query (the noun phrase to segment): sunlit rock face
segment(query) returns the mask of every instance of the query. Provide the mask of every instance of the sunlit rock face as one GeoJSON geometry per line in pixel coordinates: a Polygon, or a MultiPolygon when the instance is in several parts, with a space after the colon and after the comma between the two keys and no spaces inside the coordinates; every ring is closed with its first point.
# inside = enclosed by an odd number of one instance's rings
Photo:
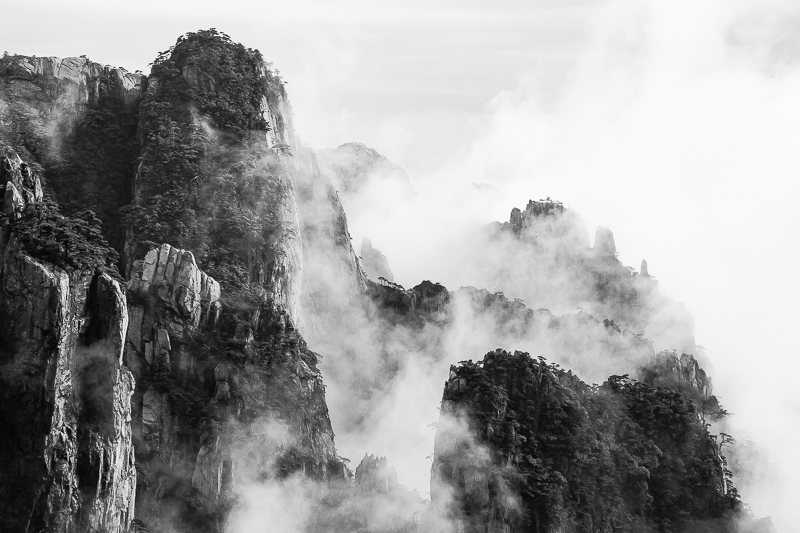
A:
{"type": "Polygon", "coordinates": [[[43,192],[39,175],[26,163],[22,161],[16,153],[10,153],[0,158],[0,195],[1,201],[0,205],[2,213],[12,218],[19,218],[26,206],[41,202],[43,196],[43,192]]]}
{"type": "Polygon", "coordinates": [[[0,74],[2,78],[2,93],[4,100],[13,100],[15,104],[26,103],[44,115],[54,113],[52,106],[60,102],[78,105],[98,105],[103,98],[114,98],[122,100],[125,104],[134,105],[139,97],[143,75],[139,73],[130,73],[123,69],[95,63],[84,57],[71,57],[67,58],[8,55],[0,59],[0,74]]]}
{"type": "MultiPolygon", "coordinates": [[[[135,381],[121,360],[128,320],[125,297],[118,280],[96,268],[77,269],[33,257],[13,228],[0,229],[0,431],[0,530],[6,531],[49,531],[126,532],[134,511],[136,474],[130,422],[130,401],[135,381]]],[[[23,184],[26,202],[36,202],[36,188],[23,184]]],[[[8,158],[1,160],[7,172],[8,158]]],[[[5,187],[14,186],[13,178],[5,187]]]]}
{"type": "MultiPolygon", "coordinates": [[[[245,485],[299,474],[318,481],[346,479],[346,470],[336,453],[317,356],[298,333],[304,250],[294,181],[310,162],[296,146],[289,105],[281,82],[256,53],[211,30],[184,37],[157,63],[149,79],[108,68],[98,69],[88,61],[3,59],[0,81],[4,105],[0,136],[2,155],[3,212],[26,223],[26,244],[37,244],[28,208],[48,195],[68,211],[90,208],[104,215],[103,234],[116,240],[127,282],[124,289],[112,278],[126,314],[115,342],[120,379],[112,385],[81,388],[96,391],[103,408],[117,412],[115,453],[93,436],[91,468],[84,464],[80,408],[68,403],[54,430],[77,452],[60,454],[19,432],[31,457],[45,456],[46,466],[24,472],[34,478],[49,468],[62,473],[45,492],[32,481],[30,488],[43,503],[26,491],[20,498],[31,500],[18,513],[46,531],[223,531],[228,513],[245,485]],[[98,186],[93,179],[109,169],[124,169],[124,180],[109,172],[98,186]],[[233,63],[242,69],[233,83],[225,69],[233,63]],[[93,499],[81,492],[90,479],[96,495],[93,499]],[[135,446],[140,476],[136,482],[132,442],[135,446]],[[24,164],[10,149],[32,156],[24,164]],[[123,196],[106,195],[104,187],[124,192],[123,196]],[[116,458],[127,453],[129,464],[116,458]]],[[[90,271],[70,266],[65,281],[43,261],[21,262],[14,233],[2,232],[0,242],[9,256],[6,297],[19,287],[41,317],[35,319],[47,349],[65,344],[71,335],[94,350],[99,341],[83,339],[88,312],[74,311],[82,320],[62,327],[57,316],[73,313],[71,302],[49,311],[61,293],[100,295],[90,271]]],[[[3,358],[28,360],[28,326],[16,320],[3,323],[3,358]]],[[[47,243],[43,251],[56,255],[70,249],[71,242],[47,243]]],[[[2,480],[3,505],[13,506],[10,477],[2,480]]],[[[16,299],[2,310],[9,317],[23,308],[16,299]]],[[[55,363],[43,362],[41,381],[46,382],[55,363]]],[[[73,226],[54,237],[70,240],[73,226]]],[[[36,348],[37,358],[51,357],[45,348],[36,348]]],[[[16,437],[7,440],[9,451],[18,446],[16,437]]],[[[40,414],[49,420],[53,407],[40,414]]],[[[100,406],[90,414],[99,419],[100,406]]]]}
{"type": "Polygon", "coordinates": [[[321,375],[316,367],[317,359],[293,327],[288,315],[275,313],[266,302],[229,299],[216,281],[198,268],[192,253],[165,244],[148,252],[143,260],[135,262],[127,285],[131,317],[126,348],[126,362],[140,383],[133,398],[133,428],[141,475],[138,487],[136,519],[146,527],[176,531],[222,531],[228,510],[243,487],[259,479],[300,472],[316,480],[343,479],[344,469],[336,454],[321,375]],[[272,434],[272,427],[284,428],[280,439],[272,434]]]}

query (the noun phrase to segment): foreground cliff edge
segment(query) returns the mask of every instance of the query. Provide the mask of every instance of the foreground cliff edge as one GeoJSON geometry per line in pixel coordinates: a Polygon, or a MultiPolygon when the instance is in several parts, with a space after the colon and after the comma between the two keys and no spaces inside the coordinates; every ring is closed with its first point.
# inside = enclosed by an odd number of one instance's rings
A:
{"type": "Polygon", "coordinates": [[[187,34],[156,58],[149,76],[95,64],[85,58],[3,57],[0,61],[0,206],[0,432],[0,530],[15,532],[245,532],[268,517],[246,515],[247,505],[259,507],[257,487],[268,487],[304,501],[302,521],[273,526],[286,531],[755,531],[770,531],[744,515],[722,452],[729,441],[709,433],[706,421],[724,415],[694,357],[678,353],[695,349],[690,319],[663,322],[665,305],[645,267],[635,276],[617,261],[611,232],[599,231],[593,248],[582,242],[571,213],[549,199],[512,211],[510,222],[487,229],[490,240],[508,240],[521,256],[514,263],[546,265],[527,300],[542,303],[535,290],[554,283],[551,273],[569,267],[572,276],[559,276],[565,304],[585,303],[590,312],[562,316],[480,289],[451,291],[427,281],[408,291],[392,282],[387,258],[366,244],[363,249],[375,279],[368,278],[351,244],[346,217],[333,182],[355,194],[367,166],[377,161],[405,186],[408,178],[375,152],[358,145],[345,145],[346,157],[333,157],[339,178],[322,173],[314,153],[297,142],[284,85],[259,54],[212,30],[187,34]],[[370,360],[371,375],[356,366],[330,377],[364,402],[347,406],[358,420],[390,389],[403,359],[422,355],[441,362],[447,330],[466,315],[492,327],[492,343],[533,345],[579,366],[585,357],[601,358],[609,367],[642,368],[639,381],[615,375],[600,387],[587,386],[572,373],[521,353],[490,352],[481,363],[462,363],[447,376],[433,459],[430,506],[399,484],[386,459],[366,455],[353,475],[336,450],[319,355],[306,344],[325,348],[325,356],[370,360]],[[674,342],[680,351],[658,353],[641,332],[674,342]],[[367,331],[375,345],[358,346],[367,331]]]}

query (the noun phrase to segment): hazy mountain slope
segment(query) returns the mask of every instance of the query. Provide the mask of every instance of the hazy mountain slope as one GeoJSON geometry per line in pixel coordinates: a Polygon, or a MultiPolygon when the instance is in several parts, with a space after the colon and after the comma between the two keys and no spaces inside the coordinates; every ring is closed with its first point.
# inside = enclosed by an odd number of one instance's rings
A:
{"type": "Polygon", "coordinates": [[[0,434],[0,526],[4,531],[203,532],[240,533],[265,526],[282,531],[587,531],[712,528],[739,506],[721,451],[730,441],[710,434],[704,423],[723,414],[696,359],[691,316],[661,294],[644,266],[639,274],[619,263],[611,232],[600,229],[591,247],[579,216],[549,198],[512,211],[509,222],[489,226],[477,239],[475,257],[462,265],[479,287],[452,288],[426,280],[408,290],[392,281],[385,256],[364,246],[366,273],[351,241],[345,208],[358,210],[374,191],[413,193],[404,171],[370,148],[354,142],[317,154],[298,141],[284,84],[257,52],[212,29],[186,34],[156,58],[147,77],[85,60],[4,56],[0,62],[0,350],[0,434]],[[364,457],[353,476],[334,444],[334,428],[351,457],[364,457]],[[420,488],[432,480],[432,505],[402,486],[401,478],[420,488]],[[501,349],[544,354],[570,371],[501,349]],[[435,444],[433,428],[445,381],[445,398],[435,444]],[[489,352],[484,362],[453,365],[467,356],[489,352]],[[367,454],[388,448],[396,452],[386,460],[367,454]]]}

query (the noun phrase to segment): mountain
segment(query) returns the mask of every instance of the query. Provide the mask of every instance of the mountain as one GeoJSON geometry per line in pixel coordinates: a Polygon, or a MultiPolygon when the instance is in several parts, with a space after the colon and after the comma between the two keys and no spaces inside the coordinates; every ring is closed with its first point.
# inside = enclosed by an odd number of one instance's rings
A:
{"type": "MultiPolygon", "coordinates": [[[[570,371],[524,353],[495,350],[476,363],[470,361],[453,368],[445,387],[434,460],[433,501],[451,499],[445,504],[462,531],[693,531],[703,523],[703,531],[731,531],[741,506],[721,456],[722,443],[709,433],[698,413],[715,416],[717,411],[707,412],[705,403],[671,388],[613,375],[601,386],[588,386],[570,371]]],[[[656,373],[674,360],[665,355],[656,364],[656,373]]],[[[709,397],[705,384],[697,392],[702,401],[709,397]]],[[[689,355],[680,362],[695,363],[689,355]]]]}
{"type": "MultiPolygon", "coordinates": [[[[129,527],[153,531],[221,531],[238,486],[261,475],[288,476],[297,471],[313,479],[345,479],[348,475],[336,452],[317,358],[297,331],[302,273],[302,252],[293,176],[296,169],[285,150],[293,135],[282,83],[266,67],[259,54],[212,30],[186,35],[156,59],[151,76],[134,76],[78,59],[4,57],[2,96],[11,118],[3,143],[7,152],[29,156],[29,162],[4,158],[4,194],[11,200],[3,226],[2,308],[6,317],[24,317],[3,322],[3,366],[20,372],[4,372],[4,433],[13,436],[4,450],[4,464],[13,465],[40,456],[38,470],[22,470],[31,482],[3,500],[4,530],[128,531],[129,527]],[[41,177],[50,198],[71,205],[58,155],[77,165],[68,177],[91,189],[102,173],[83,175],[83,164],[106,170],[104,154],[113,148],[86,136],[81,128],[99,112],[113,120],[133,114],[138,165],[103,186],[131,190],[128,202],[111,221],[122,221],[121,227],[102,228],[107,236],[126,236],[114,242],[120,255],[104,246],[98,221],[79,209],[73,218],[63,217],[31,180],[41,177]],[[61,153],[54,154],[32,126],[50,121],[65,132],[61,153]],[[265,447],[276,427],[293,437],[265,447]],[[83,143],[93,144],[93,154],[69,151],[83,143]],[[127,282],[119,283],[118,263],[127,282]]],[[[118,200],[88,198],[83,208],[113,209],[118,200]]],[[[17,470],[4,468],[3,492],[7,495],[17,470]]]]}
{"type": "Polygon", "coordinates": [[[408,290],[394,282],[387,258],[367,241],[355,252],[345,209],[358,211],[365,189],[414,194],[405,171],[372,149],[354,142],[316,153],[298,139],[284,82],[258,52],[213,29],[188,33],[157,55],[147,76],[77,58],[3,56],[0,64],[0,435],[0,530],[12,532],[245,532],[264,525],[286,532],[543,531],[769,531],[744,512],[724,457],[731,438],[711,428],[727,414],[714,396],[695,343],[692,319],[681,305],[660,294],[645,262],[638,273],[620,263],[611,231],[600,228],[591,247],[581,217],[553,199],[534,201],[472,237],[482,252],[464,266],[475,286],[455,288],[426,279],[408,290]],[[430,500],[402,484],[420,473],[431,482],[430,500]],[[353,472],[340,450],[362,459],[353,472]],[[458,361],[486,352],[482,362],[458,361]]]}

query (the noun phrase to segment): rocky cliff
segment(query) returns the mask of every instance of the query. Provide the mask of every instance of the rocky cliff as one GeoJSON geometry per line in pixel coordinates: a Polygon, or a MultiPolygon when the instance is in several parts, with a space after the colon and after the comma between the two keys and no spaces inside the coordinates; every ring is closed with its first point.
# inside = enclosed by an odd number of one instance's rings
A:
{"type": "Polygon", "coordinates": [[[14,156],[2,159],[7,199],[11,198],[0,228],[0,390],[0,417],[4,437],[0,446],[0,527],[5,531],[60,531],[126,532],[134,512],[136,473],[130,421],[134,379],[122,361],[128,318],[124,292],[114,275],[113,262],[105,243],[83,225],[60,216],[52,207],[42,205],[38,177],[14,156]],[[62,251],[65,233],[47,233],[55,225],[74,232],[69,236],[74,248],[67,248],[63,256],[54,253],[40,241],[52,238],[62,251]],[[13,192],[22,190],[22,205],[13,192]],[[94,246],[94,257],[85,253],[94,246]],[[103,262],[93,261],[99,253],[103,262]]]}
{"type": "Polygon", "coordinates": [[[259,294],[297,323],[302,276],[302,246],[295,188],[285,147],[292,138],[290,116],[282,114],[287,107],[282,81],[268,70],[260,54],[209,30],[181,38],[176,45],[156,59],[140,106],[138,135],[143,149],[133,184],[133,204],[128,211],[129,228],[125,257],[129,262],[140,258],[153,244],[167,243],[193,251],[198,262],[226,288],[259,294]]]}
{"type": "Polygon", "coordinates": [[[226,512],[234,503],[239,489],[256,479],[285,476],[299,471],[314,479],[344,479],[344,468],[336,454],[317,357],[306,346],[287,315],[276,312],[267,302],[247,304],[228,300],[217,282],[199,269],[191,252],[163,245],[135,263],[127,288],[131,316],[125,357],[139,384],[133,398],[133,429],[141,473],[136,517],[153,530],[219,531],[224,527],[226,512]],[[294,438],[273,447],[262,445],[273,424],[281,425],[294,438]]]}
{"type": "Polygon", "coordinates": [[[18,56],[4,56],[0,61],[0,147],[18,153],[32,169],[41,174],[45,188],[68,215],[84,209],[92,209],[102,218],[107,239],[117,250],[121,250],[124,234],[120,221],[120,208],[130,201],[130,180],[137,155],[136,129],[138,106],[145,77],[139,73],[129,73],[123,69],[97,64],[84,57],[69,58],[18,56]]]}
{"type": "Polygon", "coordinates": [[[243,485],[300,474],[314,480],[345,480],[348,473],[336,453],[317,356],[298,333],[303,256],[294,182],[303,166],[292,158],[294,138],[289,105],[282,85],[257,52],[231,42],[225,35],[212,30],[188,34],[157,59],[149,78],[78,59],[4,57],[0,67],[3,113],[0,171],[3,215],[0,307],[4,390],[2,422],[4,434],[2,492],[4,531],[221,531],[243,485]],[[109,170],[101,186],[126,191],[110,200],[94,194],[75,195],[74,185],[91,188],[101,172],[109,170]],[[123,259],[104,243],[102,234],[113,240],[123,259]],[[116,266],[122,264],[128,281],[121,286],[116,266]],[[55,200],[76,217],[62,217],[55,200]],[[24,491],[12,489],[21,476],[24,491]],[[110,120],[121,128],[108,130],[110,120]],[[93,135],[105,130],[106,140],[93,135]]]}

